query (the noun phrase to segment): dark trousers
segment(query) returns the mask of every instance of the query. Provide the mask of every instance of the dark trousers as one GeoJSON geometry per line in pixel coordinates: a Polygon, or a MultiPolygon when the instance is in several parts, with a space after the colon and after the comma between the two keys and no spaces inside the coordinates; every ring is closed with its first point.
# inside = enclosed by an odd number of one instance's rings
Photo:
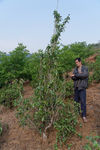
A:
{"type": "Polygon", "coordinates": [[[81,106],[82,117],[86,117],[86,89],[78,90],[78,88],[76,88],[74,92],[74,100],[82,105],[81,106]]]}

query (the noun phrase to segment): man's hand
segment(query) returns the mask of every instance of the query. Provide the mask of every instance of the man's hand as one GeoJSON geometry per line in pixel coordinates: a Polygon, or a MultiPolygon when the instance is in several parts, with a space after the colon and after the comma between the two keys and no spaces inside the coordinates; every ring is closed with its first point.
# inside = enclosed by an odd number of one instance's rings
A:
{"type": "Polygon", "coordinates": [[[74,77],[76,75],[72,74],[71,73],[70,77],[74,77]]]}
{"type": "Polygon", "coordinates": [[[73,73],[71,77],[74,77],[75,75],[73,73]]]}

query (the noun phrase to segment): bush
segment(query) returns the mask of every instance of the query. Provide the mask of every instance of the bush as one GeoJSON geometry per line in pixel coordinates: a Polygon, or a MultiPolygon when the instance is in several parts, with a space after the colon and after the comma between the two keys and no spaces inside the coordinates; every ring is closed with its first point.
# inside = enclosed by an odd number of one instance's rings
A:
{"type": "Polygon", "coordinates": [[[99,55],[96,59],[96,62],[94,64],[94,68],[93,79],[97,82],[99,82],[100,80],[100,57],[99,55]]]}
{"type": "Polygon", "coordinates": [[[40,60],[38,72],[38,84],[36,88],[33,96],[27,99],[25,99],[21,96],[18,102],[18,106],[17,111],[18,109],[17,116],[19,118],[22,124],[25,125],[27,124],[41,132],[43,136],[43,140],[45,136],[47,139],[47,133],[48,129],[52,127],[56,128],[57,132],[57,143],[62,142],[60,143],[65,142],[70,133],[75,133],[75,127],[77,123],[77,114],[74,110],[74,105],[72,101],[69,101],[69,103],[65,101],[65,96],[70,97],[72,93],[70,94],[72,86],[72,82],[70,81],[66,83],[65,82],[65,81],[60,79],[59,75],[58,64],[59,60],[58,53],[58,42],[61,32],[63,32],[65,24],[69,21],[69,16],[65,18],[63,22],[61,24],[61,18],[60,13],[59,15],[57,11],[54,11],[54,15],[56,24],[56,32],[52,37],[50,43],[43,54],[43,51],[40,52],[40,60]]]}
{"type": "Polygon", "coordinates": [[[20,80],[18,83],[18,80],[14,80],[14,81],[11,82],[13,83],[8,83],[10,84],[4,87],[0,90],[0,103],[6,105],[4,106],[10,107],[10,108],[14,106],[15,99],[16,101],[17,99],[20,95],[20,94],[23,90],[23,80],[20,80]]]}
{"type": "Polygon", "coordinates": [[[29,57],[29,52],[24,45],[20,43],[21,44],[18,44],[17,48],[14,48],[16,49],[12,51],[8,54],[0,52],[0,86],[2,87],[6,84],[4,83],[10,82],[15,79],[19,79],[23,78],[24,79],[28,79],[30,76],[28,66],[27,68],[27,64],[29,57]]]}

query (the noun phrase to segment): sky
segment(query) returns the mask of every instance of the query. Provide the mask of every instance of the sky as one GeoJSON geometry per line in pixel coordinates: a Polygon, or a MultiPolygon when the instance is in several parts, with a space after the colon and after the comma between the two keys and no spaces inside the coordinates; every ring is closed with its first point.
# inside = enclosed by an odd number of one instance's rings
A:
{"type": "Polygon", "coordinates": [[[0,51],[8,53],[13,50],[18,46],[18,43],[23,43],[31,53],[37,52],[40,48],[41,49],[45,50],[46,47],[49,43],[54,30],[54,19],[53,12],[56,8],[61,15],[63,19],[64,18],[69,14],[70,14],[70,20],[68,24],[66,24],[66,26],[65,31],[61,34],[61,38],[60,42],[64,45],[73,44],[71,43],[87,41],[86,42],[87,44],[100,42],[100,0],[4,0],[0,0],[0,51]],[[58,1],[58,5],[57,6],[57,1],[58,1]]]}

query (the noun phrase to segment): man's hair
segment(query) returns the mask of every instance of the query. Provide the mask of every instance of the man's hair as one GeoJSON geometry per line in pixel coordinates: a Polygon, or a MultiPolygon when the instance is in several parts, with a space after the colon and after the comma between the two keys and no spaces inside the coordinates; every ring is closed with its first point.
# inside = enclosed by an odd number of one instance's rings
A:
{"type": "Polygon", "coordinates": [[[78,60],[80,62],[81,62],[81,58],[76,58],[75,61],[78,60]]]}

